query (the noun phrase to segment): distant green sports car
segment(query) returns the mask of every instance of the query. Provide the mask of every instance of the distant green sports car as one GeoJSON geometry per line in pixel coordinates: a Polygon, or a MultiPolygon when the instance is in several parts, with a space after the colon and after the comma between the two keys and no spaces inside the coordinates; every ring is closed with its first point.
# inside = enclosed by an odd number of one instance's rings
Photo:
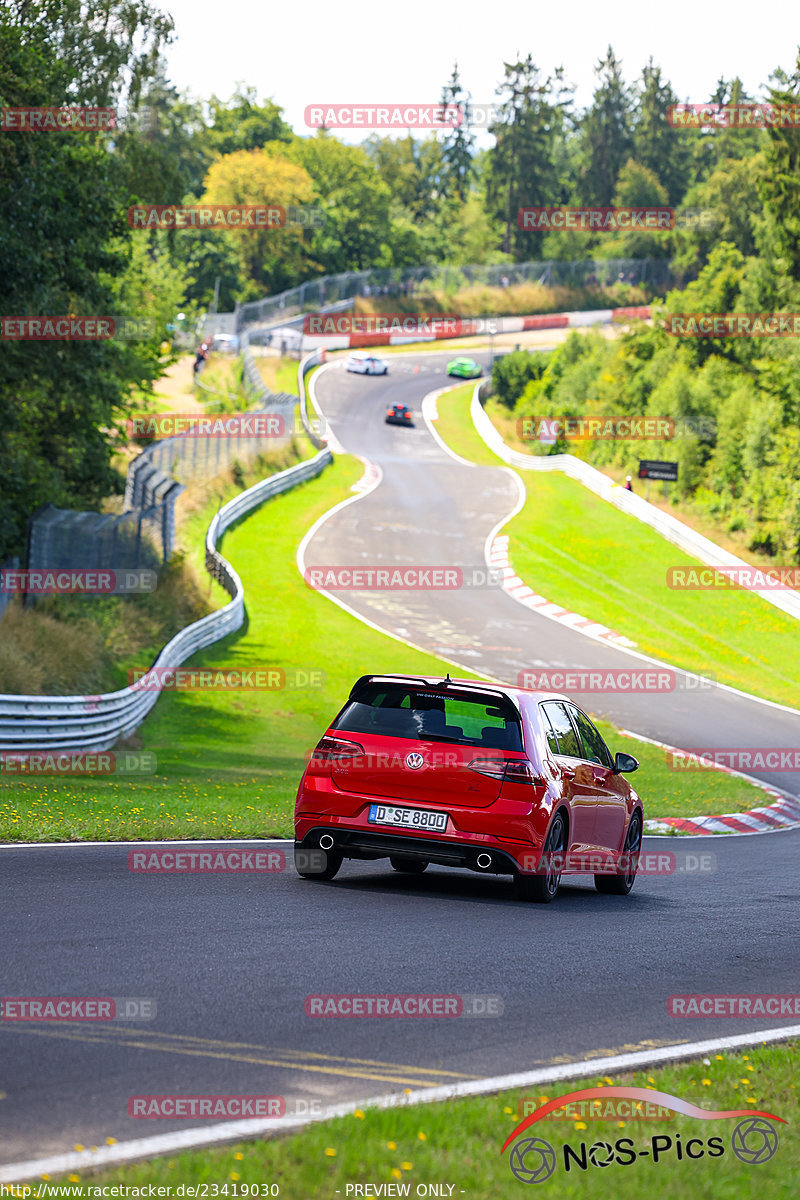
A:
{"type": "Polygon", "coordinates": [[[476,361],[468,357],[458,357],[450,362],[447,367],[447,375],[468,379],[480,377],[482,374],[482,368],[476,361]]]}

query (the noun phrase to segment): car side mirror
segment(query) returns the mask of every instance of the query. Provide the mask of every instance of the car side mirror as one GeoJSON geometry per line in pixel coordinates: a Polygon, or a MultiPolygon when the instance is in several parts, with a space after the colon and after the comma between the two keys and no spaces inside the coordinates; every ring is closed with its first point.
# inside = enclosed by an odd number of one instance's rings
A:
{"type": "Polygon", "coordinates": [[[612,774],[630,773],[638,769],[639,763],[635,757],[629,754],[622,752],[616,752],[612,774]]]}

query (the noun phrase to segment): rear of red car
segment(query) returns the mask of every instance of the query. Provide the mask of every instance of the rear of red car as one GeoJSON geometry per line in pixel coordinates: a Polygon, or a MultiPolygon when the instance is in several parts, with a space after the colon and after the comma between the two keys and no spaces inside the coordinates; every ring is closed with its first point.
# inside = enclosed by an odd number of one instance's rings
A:
{"type": "Polygon", "coordinates": [[[315,749],[299,787],[295,812],[296,850],[302,863],[307,852],[324,850],[328,867],[324,877],[331,878],[344,858],[373,859],[386,857],[423,869],[428,862],[468,868],[483,873],[515,874],[525,857],[541,847],[553,806],[552,773],[543,761],[533,728],[528,724],[513,691],[471,681],[366,675],[354,685],[349,699],[315,749]]]}

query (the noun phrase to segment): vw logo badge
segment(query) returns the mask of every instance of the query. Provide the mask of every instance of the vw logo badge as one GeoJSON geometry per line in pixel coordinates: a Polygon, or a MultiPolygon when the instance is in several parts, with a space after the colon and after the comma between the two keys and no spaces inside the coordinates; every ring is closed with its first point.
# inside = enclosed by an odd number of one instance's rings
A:
{"type": "Polygon", "coordinates": [[[407,766],[411,769],[416,770],[421,768],[424,764],[423,756],[417,752],[413,752],[408,754],[405,761],[407,766]]]}

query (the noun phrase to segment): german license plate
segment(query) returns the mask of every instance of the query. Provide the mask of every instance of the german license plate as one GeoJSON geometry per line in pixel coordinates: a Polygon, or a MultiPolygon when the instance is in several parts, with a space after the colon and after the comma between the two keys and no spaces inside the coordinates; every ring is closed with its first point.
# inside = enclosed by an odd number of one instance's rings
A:
{"type": "Polygon", "coordinates": [[[374,804],[370,806],[368,819],[369,823],[397,826],[414,829],[440,832],[445,830],[447,826],[447,813],[394,806],[374,804]]]}

